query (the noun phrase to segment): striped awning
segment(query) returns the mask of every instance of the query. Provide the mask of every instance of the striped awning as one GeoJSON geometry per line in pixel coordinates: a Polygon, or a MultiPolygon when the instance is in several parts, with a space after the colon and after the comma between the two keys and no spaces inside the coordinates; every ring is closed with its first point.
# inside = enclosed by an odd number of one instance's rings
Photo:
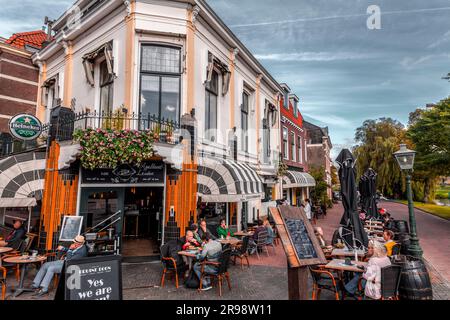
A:
{"type": "Polygon", "coordinates": [[[263,182],[257,173],[247,164],[229,160],[205,157],[200,157],[198,165],[198,196],[205,202],[238,202],[264,198],[263,182]]]}
{"type": "Polygon", "coordinates": [[[309,174],[305,172],[291,171],[288,170],[286,174],[283,177],[283,188],[285,189],[289,188],[304,187],[312,187],[316,185],[315,179],[309,174]]]}

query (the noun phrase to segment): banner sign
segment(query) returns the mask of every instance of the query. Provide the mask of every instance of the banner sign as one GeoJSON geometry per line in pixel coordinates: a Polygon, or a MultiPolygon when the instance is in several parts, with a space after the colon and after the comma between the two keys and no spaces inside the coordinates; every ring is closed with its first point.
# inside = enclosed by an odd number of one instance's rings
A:
{"type": "Polygon", "coordinates": [[[18,114],[11,118],[8,125],[11,135],[16,138],[22,140],[33,140],[39,137],[42,131],[42,125],[39,119],[34,116],[27,114],[18,114]]]}
{"type": "Polygon", "coordinates": [[[151,162],[144,162],[137,166],[126,164],[122,164],[113,169],[102,169],[102,168],[91,170],[83,169],[82,174],[82,183],[86,184],[150,184],[154,183],[163,184],[164,182],[164,163],[159,161],[153,161],[151,162]]]}

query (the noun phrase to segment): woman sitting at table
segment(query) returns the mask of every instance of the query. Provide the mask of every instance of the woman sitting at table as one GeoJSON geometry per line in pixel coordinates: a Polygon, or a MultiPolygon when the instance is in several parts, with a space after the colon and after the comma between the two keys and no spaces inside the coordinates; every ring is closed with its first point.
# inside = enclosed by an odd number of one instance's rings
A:
{"type": "Polygon", "coordinates": [[[220,221],[220,225],[217,228],[217,233],[220,238],[227,238],[231,236],[234,236],[234,233],[230,230],[226,224],[226,220],[225,219],[221,219],[220,221]]]}
{"type": "Polygon", "coordinates": [[[191,230],[188,230],[186,233],[185,242],[182,248],[183,251],[189,249],[189,247],[193,246],[196,247],[201,247],[201,242],[199,242],[195,239],[194,234],[191,230]]]}
{"type": "Polygon", "coordinates": [[[381,296],[381,268],[391,265],[391,261],[387,256],[387,251],[385,246],[379,242],[375,240],[374,244],[372,257],[369,259],[367,267],[362,275],[360,274],[357,275],[345,285],[345,289],[349,294],[353,296],[356,292],[358,288],[359,279],[362,277],[363,278],[361,282],[362,288],[366,297],[374,299],[379,299],[381,296]],[[367,284],[368,281],[371,284],[367,284]]]}
{"type": "Polygon", "coordinates": [[[397,244],[395,243],[397,242],[393,241],[394,235],[393,231],[385,229],[383,233],[383,238],[385,241],[385,245],[387,252],[387,256],[392,256],[393,251],[393,247],[397,244]]]}

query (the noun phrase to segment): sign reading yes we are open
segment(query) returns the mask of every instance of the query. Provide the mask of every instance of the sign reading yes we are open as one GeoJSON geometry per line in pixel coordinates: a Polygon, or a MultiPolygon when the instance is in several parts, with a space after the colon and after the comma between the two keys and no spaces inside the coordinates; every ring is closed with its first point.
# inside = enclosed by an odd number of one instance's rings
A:
{"type": "Polygon", "coordinates": [[[61,277],[64,281],[64,300],[122,300],[122,283],[121,260],[121,256],[114,255],[114,256],[91,257],[77,260],[67,261],[61,277]]]}

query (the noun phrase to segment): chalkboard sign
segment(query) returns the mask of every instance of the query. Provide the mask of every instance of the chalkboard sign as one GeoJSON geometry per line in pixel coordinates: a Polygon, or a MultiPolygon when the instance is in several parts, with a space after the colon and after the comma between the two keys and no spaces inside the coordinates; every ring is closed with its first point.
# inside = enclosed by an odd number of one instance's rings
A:
{"type": "Polygon", "coordinates": [[[110,256],[92,257],[66,261],[62,273],[60,277],[60,281],[57,292],[55,296],[55,300],[65,299],[66,300],[122,300],[122,283],[121,256],[115,255],[110,256]]]}
{"type": "Polygon", "coordinates": [[[164,170],[165,166],[163,162],[159,161],[148,161],[137,165],[121,164],[113,169],[100,168],[92,170],[82,169],[82,184],[127,184],[134,183],[132,184],[147,183],[145,184],[156,183],[160,184],[164,182],[164,170]]]}
{"type": "Polygon", "coordinates": [[[276,208],[270,208],[270,212],[273,218],[284,249],[288,259],[289,267],[293,268],[310,265],[322,264],[326,263],[326,259],[318,241],[314,233],[314,230],[302,208],[284,205],[283,205],[276,208]]]}
{"type": "Polygon", "coordinates": [[[63,242],[68,241],[72,241],[76,236],[80,235],[81,229],[82,228],[83,216],[64,216],[63,219],[62,227],[61,228],[59,240],[63,242]]]}
{"type": "Polygon", "coordinates": [[[299,258],[302,259],[306,259],[317,258],[317,253],[308,234],[306,227],[304,223],[301,219],[285,219],[286,226],[289,233],[293,242],[294,247],[299,258]]]}

